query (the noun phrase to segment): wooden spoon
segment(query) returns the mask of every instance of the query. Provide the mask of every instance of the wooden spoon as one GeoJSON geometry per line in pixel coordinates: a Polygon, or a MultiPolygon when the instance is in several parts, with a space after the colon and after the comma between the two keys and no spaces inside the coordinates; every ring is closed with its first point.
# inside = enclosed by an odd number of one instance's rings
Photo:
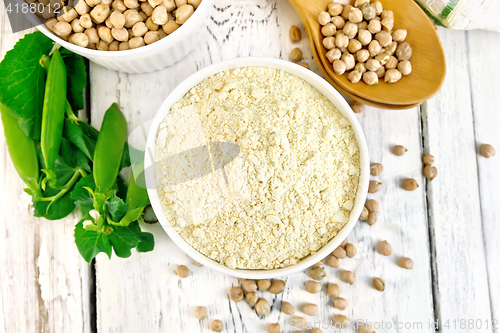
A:
{"type": "Polygon", "coordinates": [[[385,9],[394,10],[395,28],[402,28],[407,29],[408,33],[406,40],[412,46],[413,54],[411,59],[412,67],[412,73],[408,76],[393,84],[384,83],[381,79],[377,85],[369,86],[361,82],[354,84],[349,81],[346,75],[339,75],[334,72],[332,66],[326,57],[327,51],[322,43],[323,37],[321,33],[321,27],[318,21],[318,15],[326,9],[331,0],[289,0],[299,15],[306,29],[309,39],[316,47],[320,61],[328,74],[343,90],[366,100],[375,102],[380,104],[409,105],[419,104],[435,95],[442,86],[446,71],[446,66],[444,52],[438,36],[431,22],[427,16],[413,0],[380,0],[385,9]]]}

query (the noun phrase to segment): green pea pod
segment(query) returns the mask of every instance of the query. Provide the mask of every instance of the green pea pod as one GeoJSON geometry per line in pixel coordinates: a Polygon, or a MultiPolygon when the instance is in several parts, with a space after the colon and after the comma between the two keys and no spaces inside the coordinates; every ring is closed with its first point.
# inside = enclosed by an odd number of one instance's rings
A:
{"type": "Polygon", "coordinates": [[[50,179],[54,169],[55,162],[58,156],[62,138],[65,113],[66,109],[67,76],[64,61],[58,49],[55,49],[49,63],[48,71],[45,90],[42,118],[41,147],[42,152],[48,174],[50,179]]]}
{"type": "Polygon", "coordinates": [[[20,127],[16,118],[12,115],[7,107],[0,103],[0,108],[2,121],[7,144],[12,161],[17,172],[26,185],[35,193],[40,193],[38,181],[40,172],[36,147],[34,140],[26,136],[25,132],[20,127]]]}
{"type": "Polygon", "coordinates": [[[133,209],[139,207],[146,207],[149,203],[149,199],[147,191],[145,187],[144,164],[145,163],[141,162],[136,165],[131,176],[127,192],[126,199],[126,203],[129,207],[129,209],[133,209]]]}
{"type": "Polygon", "coordinates": [[[99,135],[98,136],[94,154],[93,169],[94,178],[96,186],[96,190],[101,193],[107,193],[116,181],[119,171],[127,133],[127,125],[126,120],[116,103],[113,103],[107,111],[104,117],[99,135]]]}

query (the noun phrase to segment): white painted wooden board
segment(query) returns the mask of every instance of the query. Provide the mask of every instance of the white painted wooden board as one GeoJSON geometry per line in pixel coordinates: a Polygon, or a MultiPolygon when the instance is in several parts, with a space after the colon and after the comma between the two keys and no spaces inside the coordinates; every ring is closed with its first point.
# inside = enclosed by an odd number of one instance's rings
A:
{"type": "MultiPolygon", "coordinates": [[[[90,291],[91,285],[90,268],[79,255],[73,240],[73,228],[79,217],[75,214],[63,221],[51,221],[34,217],[30,196],[22,191],[25,185],[18,176],[11,161],[6,145],[2,127],[0,131],[0,217],[0,333],[49,332],[90,332],[90,291]]],[[[12,34],[2,1],[0,4],[0,60],[26,32],[12,34]]]]}

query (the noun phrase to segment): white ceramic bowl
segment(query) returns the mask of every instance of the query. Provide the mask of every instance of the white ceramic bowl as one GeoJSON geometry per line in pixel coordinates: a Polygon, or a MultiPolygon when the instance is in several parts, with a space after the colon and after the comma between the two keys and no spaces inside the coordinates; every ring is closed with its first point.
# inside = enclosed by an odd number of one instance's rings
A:
{"type": "Polygon", "coordinates": [[[174,89],[164,102],[154,119],[147,140],[145,160],[146,182],[152,207],[162,226],[173,241],[185,252],[195,260],[206,266],[228,275],[242,278],[257,279],[272,278],[282,276],[306,269],[324,258],[340,245],[354,227],[365,203],[369,180],[369,165],[368,150],[363,132],[349,105],[339,92],[335,89],[322,78],[313,72],[291,62],[276,59],[264,58],[240,58],[219,63],[208,67],[192,75],[181,83],[178,87],[174,89]],[[159,126],[169,112],[172,105],[179,100],[194,86],[217,73],[235,68],[245,67],[260,66],[278,69],[297,76],[305,80],[327,97],[350,122],[360,150],[360,177],[355,202],[348,222],[334,238],[316,253],[303,259],[298,263],[289,267],[269,270],[232,269],[209,258],[199,252],[186,242],[181,237],[171,226],[162,209],[158,192],[156,186],[153,164],[154,160],[155,145],[159,126]]]}
{"type": "Polygon", "coordinates": [[[27,17],[41,32],[62,46],[94,62],[107,68],[123,72],[132,73],[145,73],[157,71],[173,64],[186,56],[192,51],[195,46],[200,45],[205,35],[205,27],[212,0],[203,0],[192,16],[181,27],[171,34],[164,38],[152,44],[135,49],[123,51],[101,51],[80,47],[65,41],[57,36],[45,27],[44,21],[33,13],[27,12],[27,17]]]}

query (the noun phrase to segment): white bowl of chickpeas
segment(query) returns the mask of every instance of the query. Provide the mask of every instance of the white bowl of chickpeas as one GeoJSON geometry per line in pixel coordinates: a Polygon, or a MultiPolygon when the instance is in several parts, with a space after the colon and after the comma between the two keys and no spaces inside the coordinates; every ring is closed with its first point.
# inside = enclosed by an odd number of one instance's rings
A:
{"type": "Polygon", "coordinates": [[[211,0],[78,0],[71,2],[71,0],[24,0],[29,3],[44,3],[43,12],[27,12],[28,18],[44,34],[62,46],[90,60],[107,68],[128,73],[146,73],[160,70],[175,63],[187,55],[204,35],[202,32],[207,18],[211,0]]]}

